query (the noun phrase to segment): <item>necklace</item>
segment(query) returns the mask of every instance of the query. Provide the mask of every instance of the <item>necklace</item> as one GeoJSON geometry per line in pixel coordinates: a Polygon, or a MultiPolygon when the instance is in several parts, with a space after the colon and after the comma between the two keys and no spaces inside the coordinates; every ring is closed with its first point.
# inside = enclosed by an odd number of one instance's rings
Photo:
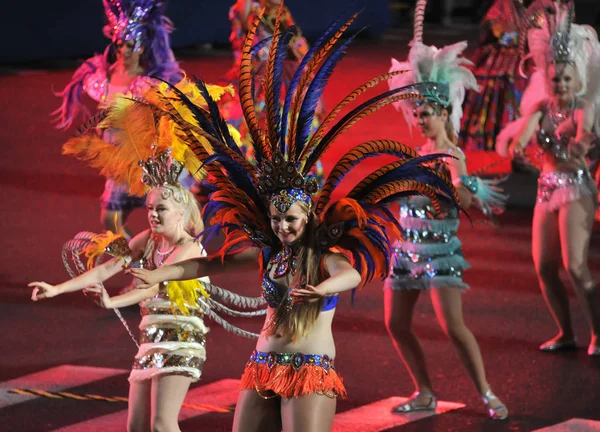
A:
{"type": "Polygon", "coordinates": [[[156,252],[161,255],[165,255],[169,254],[173,251],[176,246],[174,245],[167,251],[164,252],[160,251],[157,247],[156,252]]]}
{"type": "Polygon", "coordinates": [[[157,268],[162,267],[163,263],[169,258],[174,251],[176,247],[183,243],[183,239],[179,239],[171,248],[164,252],[159,250],[157,245],[154,251],[155,252],[156,252],[154,256],[155,260],[155,263],[157,268]]]}
{"type": "Polygon", "coordinates": [[[549,104],[548,111],[548,115],[550,119],[555,131],[561,123],[571,116],[575,106],[575,100],[573,100],[566,109],[561,109],[553,103],[549,104]]]}

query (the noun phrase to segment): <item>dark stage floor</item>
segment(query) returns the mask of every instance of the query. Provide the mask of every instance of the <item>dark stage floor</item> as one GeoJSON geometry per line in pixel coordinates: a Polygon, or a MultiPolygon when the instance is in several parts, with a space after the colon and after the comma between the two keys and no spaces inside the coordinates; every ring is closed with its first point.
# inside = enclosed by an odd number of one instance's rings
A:
{"type": "MultiPolygon", "coordinates": [[[[59,258],[62,244],[80,230],[99,231],[98,199],[104,183],[95,172],[60,154],[60,145],[69,135],[49,126],[49,113],[59,104],[50,91],[66,84],[73,70],[29,70],[0,78],[0,141],[3,147],[0,162],[0,218],[2,225],[0,272],[0,316],[2,331],[0,370],[0,431],[124,431],[125,402],[117,400],[77,400],[67,394],[60,399],[49,394],[17,394],[12,391],[37,390],[116,397],[127,397],[127,372],[136,348],[112,312],[97,308],[77,293],[33,304],[26,283],[35,279],[56,283],[68,277],[59,258]]],[[[490,383],[511,410],[511,419],[502,423],[491,422],[448,340],[437,325],[429,299],[423,298],[416,313],[415,327],[422,340],[442,406],[436,416],[391,416],[389,408],[413,392],[411,382],[386,333],[383,322],[381,282],[373,283],[358,294],[353,308],[348,294],[341,299],[333,326],[338,352],[337,364],[348,388],[349,398],[338,403],[335,431],[473,431],[600,430],[600,359],[589,358],[584,351],[590,338],[581,311],[572,295],[575,328],[582,349],[554,356],[538,352],[537,346],[556,332],[538,288],[529,251],[533,178],[514,177],[509,180],[513,207],[500,217],[501,227],[463,223],[460,233],[466,257],[474,267],[465,274],[471,289],[463,295],[466,320],[481,344],[490,383]]],[[[193,386],[182,414],[184,431],[230,431],[237,382],[254,342],[232,336],[211,322],[203,380],[193,386]]],[[[400,32],[380,42],[358,42],[341,64],[325,97],[329,107],[360,83],[388,69],[390,56],[404,57],[407,37],[400,32]]],[[[340,151],[360,141],[376,138],[391,138],[415,144],[399,115],[389,107],[356,127],[349,140],[339,143],[340,151]]],[[[184,68],[213,82],[229,67],[229,55],[216,55],[182,61],[184,68]]],[[[258,275],[241,273],[213,279],[216,284],[250,295],[258,294],[258,275]]],[[[599,238],[596,232],[592,242],[591,263],[597,277],[600,260],[599,238]]],[[[136,327],[139,315],[135,307],[122,311],[131,326],[136,327]]],[[[456,32],[439,38],[439,42],[458,40],[466,35],[456,32]]],[[[134,227],[144,227],[144,213],[134,214],[134,227]]],[[[474,155],[470,163],[474,167],[486,161],[474,155]]],[[[128,281],[120,279],[108,286],[114,290],[128,281]]],[[[261,322],[254,321],[247,325],[258,331],[261,322]]]]}

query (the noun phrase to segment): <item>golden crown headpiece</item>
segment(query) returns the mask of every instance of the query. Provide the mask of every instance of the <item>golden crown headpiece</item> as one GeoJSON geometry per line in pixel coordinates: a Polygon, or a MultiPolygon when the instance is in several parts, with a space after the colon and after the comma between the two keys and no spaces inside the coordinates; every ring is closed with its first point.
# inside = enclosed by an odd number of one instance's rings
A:
{"type": "Polygon", "coordinates": [[[142,182],[146,185],[151,188],[167,185],[179,185],[178,179],[183,169],[183,164],[172,157],[172,151],[169,147],[166,151],[153,155],[145,161],[140,161],[139,164],[142,169],[142,182]]]}

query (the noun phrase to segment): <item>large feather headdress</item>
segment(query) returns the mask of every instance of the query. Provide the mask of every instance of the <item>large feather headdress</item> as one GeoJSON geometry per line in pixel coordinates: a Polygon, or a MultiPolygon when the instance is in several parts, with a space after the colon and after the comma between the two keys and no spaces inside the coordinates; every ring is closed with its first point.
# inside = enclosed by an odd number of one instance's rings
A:
{"type": "MultiPolygon", "coordinates": [[[[201,162],[190,147],[184,142],[190,138],[178,126],[171,116],[156,115],[157,109],[171,110],[178,118],[189,119],[192,115],[184,105],[170,99],[176,90],[183,93],[197,106],[207,106],[204,97],[188,80],[185,79],[172,88],[165,83],[152,88],[145,96],[145,102],[141,103],[134,98],[118,97],[111,106],[100,112],[91,120],[80,128],[75,136],[63,144],[63,154],[72,155],[86,162],[92,167],[100,170],[101,174],[126,187],[130,194],[142,196],[153,188],[165,185],[178,185],[179,176],[183,167],[199,181],[203,180],[206,173],[201,167],[201,162]],[[96,126],[117,143],[105,141],[97,132],[96,126]]],[[[232,87],[207,86],[207,94],[216,101],[225,93],[233,93],[232,87]]],[[[229,134],[239,142],[239,133],[231,127],[229,134]]],[[[196,141],[206,141],[202,136],[197,136],[196,141]]]]}
{"type": "Polygon", "coordinates": [[[210,227],[205,235],[222,230],[226,236],[220,254],[235,253],[248,247],[277,248],[282,247],[270,228],[269,205],[279,200],[284,209],[289,202],[302,201],[309,204],[318,221],[314,237],[323,251],[333,247],[346,253],[366,282],[375,277],[385,277],[388,271],[393,242],[401,235],[397,220],[383,205],[401,196],[419,194],[429,196],[435,206],[440,207],[440,200],[447,199],[457,203],[456,192],[448,177],[424,164],[443,155],[432,155],[422,158],[411,148],[393,140],[375,139],[355,146],[336,163],[321,189],[317,189],[309,174],[316,162],[326,154],[340,137],[356,123],[389,104],[408,98],[420,98],[418,86],[389,90],[349,107],[367,91],[401,72],[388,73],[370,80],[353,91],[334,107],[315,132],[311,133],[311,125],[317,104],[337,64],[356,35],[341,39],[358,14],[342,14],[304,56],[283,95],[282,84],[288,41],[294,34],[288,30],[280,30],[280,14],[277,19],[264,73],[265,105],[267,116],[265,124],[259,124],[255,108],[254,75],[252,58],[255,33],[261,18],[260,13],[249,28],[241,55],[239,98],[253,144],[254,157],[251,163],[246,160],[231,134],[205,84],[199,80],[194,84],[207,102],[207,107],[197,105],[185,91],[172,87],[172,95],[165,100],[136,100],[136,104],[154,109],[155,116],[165,117],[173,121],[182,138],[205,168],[209,176],[210,198],[202,210],[205,225],[210,227]],[[344,178],[366,159],[380,155],[395,156],[395,161],[382,165],[344,194],[337,189],[344,178]],[[186,108],[186,115],[173,108],[175,104],[186,108]],[[330,198],[339,192],[340,198],[334,201],[330,198]]]}
{"type": "MultiPolygon", "coordinates": [[[[573,24],[574,12],[574,4],[570,2],[554,2],[542,9],[534,3],[531,7],[536,9],[531,13],[538,17],[533,22],[536,26],[527,30],[527,42],[530,53],[522,60],[525,61],[529,58],[533,59],[536,70],[545,74],[550,64],[563,63],[572,64],[579,75],[581,83],[581,88],[578,92],[579,96],[597,93],[596,84],[598,73],[598,59],[600,52],[597,32],[590,26],[573,24]],[[593,87],[588,90],[588,84],[593,87]]],[[[591,96],[590,100],[595,100],[595,96],[591,96]]]]}
{"type": "Polygon", "coordinates": [[[176,60],[170,46],[170,34],[173,30],[173,23],[164,15],[167,4],[167,0],[102,0],[108,24],[104,28],[104,34],[113,42],[108,45],[103,54],[98,54],[88,59],[75,71],[71,80],[62,91],[55,94],[62,98],[61,106],[52,113],[57,123],[57,128],[64,129],[69,127],[80,113],[86,121],[90,116],[89,111],[81,101],[85,92],[97,92],[96,86],[108,87],[109,68],[116,58],[117,42],[132,40],[136,51],[143,47],[139,62],[146,75],[178,83],[184,75],[176,60]]]}
{"type": "MultiPolygon", "coordinates": [[[[452,112],[450,118],[455,131],[459,132],[462,113],[462,103],[467,89],[478,89],[477,81],[474,75],[466,66],[472,65],[471,61],[461,56],[468,45],[466,41],[461,42],[439,48],[423,44],[423,24],[427,0],[419,0],[415,8],[414,17],[414,34],[407,62],[401,62],[392,58],[390,72],[401,71],[406,71],[407,73],[394,76],[387,81],[390,89],[400,88],[415,83],[430,83],[422,94],[426,101],[438,104],[445,108],[452,105],[452,112]]],[[[394,103],[396,109],[403,112],[409,126],[414,123],[413,112],[414,105],[409,101],[401,101],[394,103]]]]}

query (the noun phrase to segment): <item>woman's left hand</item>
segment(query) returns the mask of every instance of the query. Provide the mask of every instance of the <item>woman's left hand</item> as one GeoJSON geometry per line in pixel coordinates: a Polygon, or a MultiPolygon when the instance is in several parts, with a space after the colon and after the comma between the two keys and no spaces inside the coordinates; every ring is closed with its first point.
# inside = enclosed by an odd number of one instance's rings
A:
{"type": "Polygon", "coordinates": [[[292,303],[301,302],[307,302],[311,303],[317,301],[322,298],[326,296],[325,290],[319,286],[314,286],[307,284],[303,289],[301,288],[295,289],[291,291],[290,295],[292,298],[292,303]]]}

